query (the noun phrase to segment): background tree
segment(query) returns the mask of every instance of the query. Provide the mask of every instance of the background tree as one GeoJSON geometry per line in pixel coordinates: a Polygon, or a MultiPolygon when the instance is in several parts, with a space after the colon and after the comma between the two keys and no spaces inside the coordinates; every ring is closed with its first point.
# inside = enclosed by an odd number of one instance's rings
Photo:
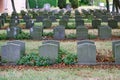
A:
{"type": "Polygon", "coordinates": [[[61,9],[66,7],[66,0],[58,0],[58,7],[61,9]]]}
{"type": "Polygon", "coordinates": [[[14,1],[15,0],[11,0],[13,11],[16,12],[14,1]]]}
{"type": "Polygon", "coordinates": [[[106,3],[107,11],[110,12],[109,5],[109,0],[106,0],[106,3]]]}
{"type": "Polygon", "coordinates": [[[78,0],[69,0],[69,1],[71,4],[72,8],[78,8],[79,4],[78,0]]]}

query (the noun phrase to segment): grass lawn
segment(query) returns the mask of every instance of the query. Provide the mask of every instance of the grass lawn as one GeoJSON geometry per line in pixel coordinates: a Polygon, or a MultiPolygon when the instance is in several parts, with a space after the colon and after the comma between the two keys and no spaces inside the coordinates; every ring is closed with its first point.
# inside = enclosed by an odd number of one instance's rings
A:
{"type": "Polygon", "coordinates": [[[0,70],[0,80],[119,80],[120,78],[120,70],[118,70],[117,68],[109,69],[111,68],[105,69],[101,69],[103,68],[99,69],[95,68],[96,69],[88,68],[71,68],[57,69],[41,68],[37,69],[38,70],[30,69],[20,70],[14,69],[0,70]]]}

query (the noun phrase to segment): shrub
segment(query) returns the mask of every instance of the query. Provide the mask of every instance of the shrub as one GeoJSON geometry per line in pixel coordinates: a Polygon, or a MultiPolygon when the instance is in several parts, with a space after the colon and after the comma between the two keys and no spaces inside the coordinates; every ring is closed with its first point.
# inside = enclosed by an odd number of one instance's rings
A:
{"type": "Polygon", "coordinates": [[[71,33],[67,35],[66,34],[66,38],[71,39],[76,39],[76,34],[72,33],[71,33]]]}
{"type": "Polygon", "coordinates": [[[64,63],[68,65],[75,64],[77,61],[77,56],[73,54],[72,55],[71,53],[67,55],[63,60],[64,63]]]}
{"type": "Polygon", "coordinates": [[[53,37],[53,32],[47,32],[49,33],[44,32],[43,35],[43,37],[47,36],[48,37],[53,37]]]}
{"type": "Polygon", "coordinates": [[[23,65],[36,66],[46,66],[50,65],[52,61],[48,58],[39,57],[38,54],[34,53],[29,53],[31,54],[28,54],[20,59],[18,62],[19,65],[23,65]]]}
{"type": "Polygon", "coordinates": [[[58,7],[61,9],[66,7],[66,0],[58,0],[58,7]]]}
{"type": "Polygon", "coordinates": [[[96,39],[97,37],[97,36],[93,34],[89,34],[89,39],[96,39]]]}
{"type": "Polygon", "coordinates": [[[16,39],[21,39],[19,40],[24,39],[30,39],[30,34],[28,33],[22,32],[16,36],[16,39]]]}
{"type": "Polygon", "coordinates": [[[73,24],[71,25],[69,25],[64,28],[68,29],[75,29],[75,25],[73,24]]]}
{"type": "Polygon", "coordinates": [[[65,63],[66,65],[75,64],[77,60],[77,56],[71,53],[70,53],[63,49],[62,48],[59,52],[58,57],[56,61],[58,63],[65,63]]]}
{"type": "Polygon", "coordinates": [[[0,40],[6,40],[7,39],[7,35],[5,33],[1,33],[3,34],[0,34],[0,40]]]}

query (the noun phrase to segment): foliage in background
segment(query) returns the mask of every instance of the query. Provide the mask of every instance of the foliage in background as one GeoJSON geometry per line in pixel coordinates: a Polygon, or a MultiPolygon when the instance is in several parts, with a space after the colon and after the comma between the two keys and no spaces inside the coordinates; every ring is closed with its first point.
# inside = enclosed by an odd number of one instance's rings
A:
{"type": "Polygon", "coordinates": [[[58,0],[58,7],[61,9],[66,7],[66,0],[58,0]]]}
{"type": "Polygon", "coordinates": [[[73,9],[78,8],[79,4],[78,0],[69,0],[73,9]]]}
{"type": "Polygon", "coordinates": [[[16,36],[16,39],[21,39],[19,40],[26,39],[30,39],[30,34],[28,33],[22,32],[16,36]]]}

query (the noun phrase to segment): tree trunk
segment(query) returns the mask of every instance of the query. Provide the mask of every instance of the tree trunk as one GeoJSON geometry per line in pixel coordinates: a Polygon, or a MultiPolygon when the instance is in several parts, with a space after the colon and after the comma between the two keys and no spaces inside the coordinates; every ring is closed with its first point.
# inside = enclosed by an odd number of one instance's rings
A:
{"type": "Polygon", "coordinates": [[[13,11],[16,12],[14,1],[15,0],[11,0],[13,11]]]}
{"type": "Polygon", "coordinates": [[[109,0],[106,0],[106,3],[107,11],[110,12],[109,7],[109,0]]]}

